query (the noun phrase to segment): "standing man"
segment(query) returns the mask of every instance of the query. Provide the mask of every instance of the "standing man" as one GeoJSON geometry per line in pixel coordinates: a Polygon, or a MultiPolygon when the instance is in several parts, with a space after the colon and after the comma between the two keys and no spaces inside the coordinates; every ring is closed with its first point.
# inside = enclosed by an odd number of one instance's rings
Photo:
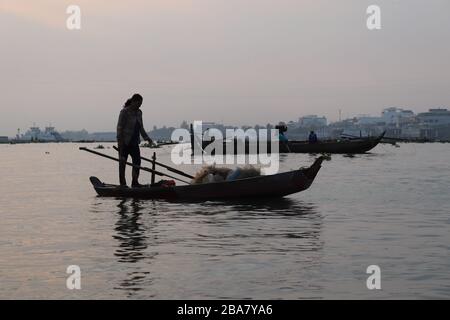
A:
{"type": "MultiPolygon", "coordinates": [[[[128,156],[129,154],[132,158],[132,163],[135,165],[140,166],[141,163],[140,150],[139,146],[140,142],[140,135],[151,144],[153,143],[152,139],[147,135],[143,125],[141,106],[143,101],[141,94],[134,94],[131,98],[127,100],[120,113],[117,128],[117,137],[120,163],[119,164],[119,178],[121,186],[126,186],[125,169],[128,156]]],[[[140,168],[133,167],[132,172],[132,187],[141,187],[138,181],[140,168]]]]}

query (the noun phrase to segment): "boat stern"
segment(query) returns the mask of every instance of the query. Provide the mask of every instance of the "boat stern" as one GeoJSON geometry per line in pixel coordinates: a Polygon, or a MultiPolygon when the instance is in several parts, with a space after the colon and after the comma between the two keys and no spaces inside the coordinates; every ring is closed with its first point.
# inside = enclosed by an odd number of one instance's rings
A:
{"type": "Polygon", "coordinates": [[[326,159],[325,158],[324,156],[320,156],[320,157],[316,159],[312,165],[308,168],[303,171],[305,172],[303,172],[308,179],[312,181],[314,180],[321,167],[322,162],[326,159]]]}

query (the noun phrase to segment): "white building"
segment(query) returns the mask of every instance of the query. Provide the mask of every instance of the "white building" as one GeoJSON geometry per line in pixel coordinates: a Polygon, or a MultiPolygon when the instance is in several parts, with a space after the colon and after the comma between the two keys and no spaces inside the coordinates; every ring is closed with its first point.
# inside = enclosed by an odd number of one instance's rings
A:
{"type": "Polygon", "coordinates": [[[376,117],[367,115],[360,115],[356,117],[356,123],[359,125],[384,125],[385,123],[385,122],[384,118],[380,117],[376,117]]]}
{"type": "Polygon", "coordinates": [[[413,111],[394,107],[389,107],[391,108],[387,108],[382,111],[382,116],[383,120],[386,124],[387,125],[399,125],[402,123],[408,123],[413,121],[415,116],[413,111]]]}
{"type": "Polygon", "coordinates": [[[440,125],[446,125],[450,124],[450,111],[446,109],[443,109],[440,108],[436,109],[429,109],[429,112],[419,113],[417,116],[420,122],[426,124],[435,126],[440,125]]]}
{"type": "Polygon", "coordinates": [[[419,127],[415,126],[406,126],[401,128],[401,137],[408,138],[420,138],[421,134],[421,130],[419,127]]]}
{"type": "Polygon", "coordinates": [[[299,125],[305,127],[322,127],[327,125],[327,120],[325,116],[320,117],[316,115],[306,115],[308,116],[300,117],[299,120],[299,125]]]}

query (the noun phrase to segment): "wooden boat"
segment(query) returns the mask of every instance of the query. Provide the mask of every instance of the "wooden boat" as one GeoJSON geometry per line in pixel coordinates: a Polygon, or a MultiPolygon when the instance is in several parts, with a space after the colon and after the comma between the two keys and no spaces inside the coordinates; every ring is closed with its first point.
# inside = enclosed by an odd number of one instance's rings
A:
{"type": "Polygon", "coordinates": [[[307,141],[290,141],[286,143],[281,143],[280,141],[279,148],[281,153],[322,153],[345,154],[358,154],[368,152],[379,144],[385,133],[384,131],[379,137],[368,137],[349,139],[319,141],[311,144],[307,141]]]}
{"type": "Polygon", "coordinates": [[[95,177],[91,177],[90,180],[99,196],[104,197],[156,199],[199,201],[253,198],[282,197],[308,189],[313,182],[320,168],[324,157],[319,157],[315,161],[309,168],[300,169],[278,174],[254,177],[237,180],[207,183],[201,184],[192,184],[166,187],[160,186],[152,186],[136,188],[121,187],[117,185],[105,184],[95,177]]]}
{"type": "MultiPolygon", "coordinates": [[[[279,153],[322,153],[345,154],[361,154],[369,151],[379,144],[384,136],[384,131],[380,136],[376,137],[349,138],[337,140],[321,140],[316,143],[310,143],[307,141],[297,141],[279,142],[279,153]]],[[[230,153],[231,149],[234,154],[241,153],[238,148],[238,144],[237,139],[233,141],[223,141],[223,154],[230,153]]],[[[245,150],[245,154],[257,153],[261,153],[258,143],[246,141],[244,146],[245,150]]],[[[204,150],[214,141],[202,141],[202,149],[204,150]]],[[[271,146],[268,142],[263,152],[271,153],[271,146]]],[[[191,141],[191,146],[195,145],[191,141]]],[[[212,150],[212,154],[216,153],[212,150]]]]}

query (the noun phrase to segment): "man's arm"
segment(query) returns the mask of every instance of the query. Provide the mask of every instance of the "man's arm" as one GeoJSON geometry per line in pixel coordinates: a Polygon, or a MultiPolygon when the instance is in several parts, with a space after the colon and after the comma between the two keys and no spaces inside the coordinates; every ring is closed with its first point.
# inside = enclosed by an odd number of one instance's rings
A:
{"type": "Polygon", "coordinates": [[[142,111],[138,110],[140,111],[139,113],[140,127],[140,132],[145,141],[150,141],[148,142],[152,143],[152,139],[149,137],[144,128],[142,115],[142,111]]]}

